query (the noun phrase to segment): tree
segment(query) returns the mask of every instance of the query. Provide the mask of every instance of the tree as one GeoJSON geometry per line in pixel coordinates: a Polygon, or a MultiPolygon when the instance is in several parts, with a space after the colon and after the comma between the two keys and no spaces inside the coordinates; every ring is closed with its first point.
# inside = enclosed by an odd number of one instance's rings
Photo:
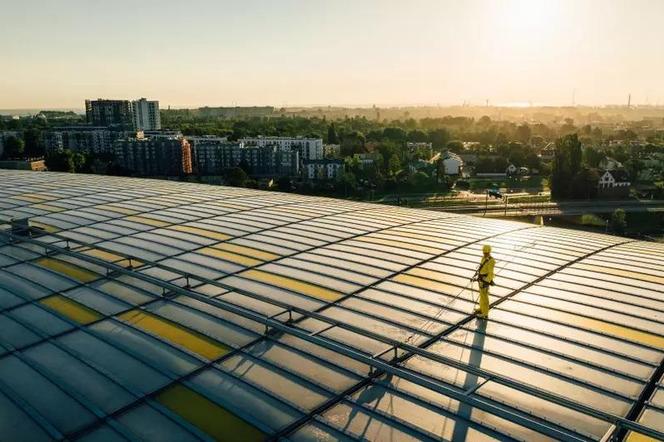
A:
{"type": "Polygon", "coordinates": [[[385,180],[381,172],[382,166],[382,158],[378,158],[374,163],[368,164],[363,167],[359,169],[357,176],[365,180],[369,186],[373,186],[379,189],[383,187],[385,180]]]}
{"type": "Polygon", "coordinates": [[[525,162],[526,166],[532,171],[534,169],[541,170],[541,159],[535,152],[531,151],[526,155],[525,162]]]}
{"type": "Polygon", "coordinates": [[[446,146],[447,150],[457,153],[459,153],[463,152],[464,148],[463,146],[463,142],[459,140],[452,140],[447,142],[446,146]]]}
{"type": "Polygon", "coordinates": [[[569,150],[570,162],[570,170],[572,175],[576,175],[580,171],[582,164],[582,146],[576,133],[566,137],[566,145],[569,150]]]}
{"type": "Polygon", "coordinates": [[[341,152],[342,156],[349,156],[358,153],[364,152],[365,137],[362,132],[356,131],[351,132],[343,135],[341,142],[341,152]]]}
{"type": "Polygon", "coordinates": [[[480,173],[490,173],[494,171],[493,169],[494,167],[494,163],[492,159],[487,157],[479,157],[476,163],[475,168],[475,172],[480,173]]]}
{"type": "Polygon", "coordinates": [[[393,176],[397,174],[401,169],[401,162],[399,158],[396,154],[392,154],[392,155],[389,159],[387,169],[390,176],[393,176]]]}
{"type": "Polygon", "coordinates": [[[483,115],[478,121],[478,125],[483,126],[487,126],[491,124],[491,119],[489,116],[483,115]]]}
{"type": "Polygon", "coordinates": [[[626,215],[624,210],[619,208],[614,211],[611,216],[610,223],[611,230],[617,234],[622,235],[625,231],[627,226],[626,215]]]}
{"type": "Polygon", "coordinates": [[[500,173],[505,172],[509,164],[508,163],[507,159],[503,157],[499,157],[494,159],[493,164],[493,170],[500,173]]]}
{"type": "Polygon", "coordinates": [[[406,141],[407,137],[407,133],[399,127],[386,127],[383,132],[383,137],[388,140],[401,143],[406,141]]]}
{"type": "Polygon", "coordinates": [[[353,193],[357,186],[357,181],[355,176],[352,172],[344,171],[338,175],[338,188],[343,189],[344,195],[348,195],[348,191],[349,192],[353,193]]]}
{"type": "Polygon", "coordinates": [[[583,155],[584,161],[589,167],[598,168],[599,164],[606,156],[602,151],[593,147],[588,147],[584,149],[583,155]]]}
{"type": "Polygon", "coordinates": [[[537,148],[538,149],[544,147],[546,143],[544,138],[542,136],[536,135],[531,137],[531,144],[533,148],[537,148]]]}
{"type": "Polygon", "coordinates": [[[531,138],[532,132],[528,124],[525,124],[518,126],[515,135],[515,139],[520,142],[524,144],[529,144],[531,138]]]}
{"type": "Polygon", "coordinates": [[[425,190],[431,182],[429,177],[426,173],[422,171],[418,171],[409,178],[409,183],[413,190],[425,190]]]}
{"type": "Polygon", "coordinates": [[[441,149],[445,147],[447,143],[450,139],[450,134],[447,129],[440,128],[429,132],[429,140],[432,144],[433,148],[437,149],[441,149]]]}
{"type": "Polygon", "coordinates": [[[560,133],[563,135],[568,135],[573,133],[576,131],[576,127],[574,124],[574,120],[571,118],[565,118],[565,124],[563,124],[560,128],[560,133]]]}
{"type": "Polygon", "coordinates": [[[42,141],[42,135],[40,130],[35,128],[30,128],[24,132],[25,148],[25,155],[31,158],[40,157],[44,156],[44,147],[42,141]]]}
{"type": "Polygon", "coordinates": [[[574,177],[572,181],[572,197],[579,199],[590,199],[596,196],[597,192],[597,184],[599,179],[599,175],[595,169],[591,169],[587,167],[583,167],[574,177]]]}
{"type": "Polygon", "coordinates": [[[238,166],[241,169],[248,175],[251,175],[253,171],[252,168],[251,164],[245,159],[242,159],[238,166]]]}
{"type": "Polygon", "coordinates": [[[229,185],[237,187],[241,187],[245,186],[249,178],[245,171],[239,167],[235,167],[228,170],[226,174],[226,181],[229,185]]]}
{"type": "Polygon", "coordinates": [[[643,162],[635,156],[633,156],[626,162],[625,166],[633,182],[637,182],[640,175],[644,168],[643,162]]]}
{"type": "Polygon", "coordinates": [[[580,130],[580,132],[582,135],[589,136],[592,134],[592,127],[588,124],[586,125],[584,125],[580,130]]]}
{"type": "Polygon", "coordinates": [[[10,159],[18,159],[23,157],[24,151],[24,141],[14,136],[9,136],[5,141],[4,151],[3,154],[3,158],[10,159]]]}
{"type": "Polygon", "coordinates": [[[582,154],[581,145],[576,134],[570,134],[562,137],[557,140],[555,150],[550,181],[552,198],[565,198],[571,196],[572,185],[572,181],[582,168],[582,154]]]}
{"type": "Polygon", "coordinates": [[[567,196],[569,192],[569,184],[571,179],[571,175],[569,163],[569,154],[561,138],[557,140],[552,163],[552,169],[550,183],[552,198],[563,198],[567,196]]]}
{"type": "Polygon", "coordinates": [[[408,141],[415,142],[427,142],[428,140],[428,135],[427,133],[423,131],[418,129],[419,130],[413,130],[408,133],[407,137],[408,141]]]}
{"type": "Polygon", "coordinates": [[[293,188],[292,179],[288,176],[283,176],[278,179],[277,184],[278,189],[283,192],[290,192],[293,188]]]}
{"type": "Polygon", "coordinates": [[[331,123],[328,127],[328,131],[327,140],[328,144],[339,144],[339,138],[334,123],[331,123]]]}
{"type": "Polygon", "coordinates": [[[59,149],[48,154],[45,159],[45,164],[48,170],[66,172],[72,173],[76,171],[76,161],[74,152],[68,149],[59,149]]]}
{"type": "Polygon", "coordinates": [[[636,140],[638,139],[638,135],[635,131],[631,129],[628,129],[624,131],[624,139],[629,140],[629,141],[636,140]]]}

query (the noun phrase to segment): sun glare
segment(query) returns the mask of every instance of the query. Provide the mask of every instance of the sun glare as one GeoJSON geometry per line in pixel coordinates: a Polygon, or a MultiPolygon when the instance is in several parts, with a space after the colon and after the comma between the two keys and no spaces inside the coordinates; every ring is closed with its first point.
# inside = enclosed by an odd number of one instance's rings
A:
{"type": "Polygon", "coordinates": [[[512,58],[517,58],[525,54],[534,54],[546,51],[545,45],[552,45],[561,26],[561,5],[558,1],[538,0],[507,0],[493,3],[491,8],[486,10],[490,25],[493,29],[484,31],[492,35],[490,40],[494,56],[502,58],[508,48],[512,58]]]}
{"type": "Polygon", "coordinates": [[[506,30],[515,36],[526,37],[535,33],[541,33],[549,31],[556,28],[560,14],[560,2],[553,0],[508,0],[501,2],[497,2],[496,6],[499,10],[497,16],[501,18],[502,24],[506,30]]]}

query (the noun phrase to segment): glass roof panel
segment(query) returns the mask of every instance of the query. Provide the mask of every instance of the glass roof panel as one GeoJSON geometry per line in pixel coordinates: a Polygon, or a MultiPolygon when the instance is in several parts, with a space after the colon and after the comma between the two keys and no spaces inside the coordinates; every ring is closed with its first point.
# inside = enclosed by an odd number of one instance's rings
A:
{"type": "Polygon", "coordinates": [[[557,431],[578,439],[604,439],[616,418],[596,418],[582,412],[580,405],[621,417],[631,410],[650,429],[658,428],[664,401],[661,379],[654,379],[664,358],[664,247],[659,244],[591,233],[434,211],[193,183],[105,176],[0,170],[0,263],[0,440],[9,432],[11,439],[126,440],[199,440],[232,435],[244,440],[259,439],[484,440],[546,440],[557,431]],[[492,244],[497,266],[489,322],[473,318],[478,289],[468,282],[478,265],[483,244],[492,244]],[[44,231],[32,236],[9,238],[7,220],[18,215],[44,231]],[[390,376],[369,367],[390,361],[390,376]],[[644,389],[659,382],[653,394],[644,389]]]}

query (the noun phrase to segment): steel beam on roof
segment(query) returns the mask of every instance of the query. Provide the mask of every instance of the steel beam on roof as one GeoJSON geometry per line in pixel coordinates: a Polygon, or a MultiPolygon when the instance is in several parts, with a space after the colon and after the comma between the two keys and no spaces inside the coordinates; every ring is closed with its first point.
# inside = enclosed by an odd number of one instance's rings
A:
{"type": "MultiPolygon", "coordinates": [[[[46,335],[25,321],[12,316],[12,319],[43,338],[38,341],[20,349],[10,348],[8,354],[12,354],[23,360],[21,353],[26,348],[30,348],[48,341],[61,350],[99,373],[126,391],[135,398],[130,405],[135,405],[137,401],[145,401],[151,408],[158,408],[156,403],[150,400],[151,393],[147,395],[136,391],[121,382],[114,376],[95,363],[88,360],[84,355],[61,344],[55,338],[70,333],[76,330],[90,335],[106,343],[110,346],[142,363],[160,373],[173,382],[178,381],[178,376],[164,369],[153,365],[141,355],[114,342],[109,341],[102,335],[66,317],[62,319],[71,324],[73,328],[56,335],[46,335]]],[[[117,415],[117,411],[108,415],[98,410],[93,412],[98,416],[99,420],[95,425],[101,422],[108,422],[111,427],[125,436],[130,436],[127,429],[123,428],[119,423],[112,420],[112,416],[117,415]]],[[[200,431],[187,421],[178,423],[188,431],[200,439],[200,431]]],[[[124,324],[141,334],[145,334],[161,342],[167,346],[173,345],[139,328],[124,324]]],[[[73,397],[72,393],[61,386],[59,382],[55,382],[48,376],[41,374],[68,395],[73,397]]],[[[173,419],[172,412],[166,412],[160,408],[159,412],[166,415],[168,419],[173,419]]],[[[95,322],[107,320],[120,322],[115,318],[106,316],[95,322]]],[[[89,431],[90,426],[86,426],[83,430],[76,430],[76,434],[89,431]]],[[[204,363],[197,370],[204,368],[213,363],[204,363]]],[[[129,440],[139,440],[135,437],[129,437],[129,440]]],[[[190,354],[186,350],[180,350],[190,354]]],[[[73,398],[79,403],[79,399],[73,398]]],[[[88,407],[81,402],[82,406],[88,407]]],[[[136,308],[132,306],[129,310],[136,308]]],[[[36,303],[39,300],[32,300],[36,303]]],[[[251,343],[259,341],[257,339],[251,343]]],[[[80,398],[85,399],[76,394],[80,398]]]]}
{"type": "MultiPolygon", "coordinates": [[[[664,375],[664,357],[650,378],[638,398],[625,417],[631,421],[637,421],[642,412],[645,408],[652,395],[657,388],[659,381],[664,375]]],[[[613,437],[617,440],[621,440],[627,436],[628,428],[619,422],[613,430],[606,433],[609,438],[613,437]]]]}
{"type": "MultiPolygon", "coordinates": [[[[437,381],[433,381],[411,373],[407,370],[370,357],[330,340],[315,336],[247,309],[216,298],[209,298],[156,278],[126,269],[93,257],[82,257],[71,251],[33,239],[21,238],[27,242],[32,242],[64,254],[69,254],[99,265],[112,267],[120,273],[127,274],[178,293],[267,325],[272,328],[332,350],[380,370],[403,378],[463,402],[509,419],[513,417],[513,421],[549,435],[551,430],[547,425],[515,415],[512,411],[505,414],[503,409],[493,410],[496,406],[474,396],[468,397],[437,381]]],[[[664,439],[664,433],[627,419],[604,412],[547,391],[511,380],[502,376],[428,351],[419,347],[411,345],[354,327],[305,310],[288,306],[294,311],[338,326],[348,330],[389,344],[411,353],[408,357],[416,354],[460,369],[482,377],[492,376],[493,381],[594,417],[650,436],[664,439]]],[[[259,299],[257,295],[230,288],[231,290],[259,299]]],[[[617,243],[598,250],[595,253],[623,243],[617,243]]],[[[566,436],[555,429],[556,438],[566,436]]],[[[209,283],[220,284],[211,279],[209,283]]]]}

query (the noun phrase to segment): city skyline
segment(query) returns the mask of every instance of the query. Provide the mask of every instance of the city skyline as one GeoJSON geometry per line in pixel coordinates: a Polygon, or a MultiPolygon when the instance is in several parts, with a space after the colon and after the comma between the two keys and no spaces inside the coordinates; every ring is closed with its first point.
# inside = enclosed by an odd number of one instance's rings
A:
{"type": "Polygon", "coordinates": [[[273,105],[277,107],[335,105],[358,106],[486,104],[501,105],[587,105],[626,104],[629,93],[633,104],[664,104],[664,87],[659,79],[664,71],[664,58],[655,56],[664,50],[664,32],[656,21],[664,14],[664,3],[645,0],[634,1],[482,1],[456,2],[419,0],[406,5],[399,2],[306,2],[295,0],[271,3],[252,1],[240,5],[226,2],[199,1],[185,4],[149,1],[136,5],[126,1],[107,3],[74,0],[63,3],[37,1],[26,4],[11,3],[2,8],[5,19],[0,35],[6,42],[0,53],[7,62],[0,77],[0,109],[45,108],[80,108],[84,98],[149,96],[159,100],[163,108],[173,107],[273,105]]]}

